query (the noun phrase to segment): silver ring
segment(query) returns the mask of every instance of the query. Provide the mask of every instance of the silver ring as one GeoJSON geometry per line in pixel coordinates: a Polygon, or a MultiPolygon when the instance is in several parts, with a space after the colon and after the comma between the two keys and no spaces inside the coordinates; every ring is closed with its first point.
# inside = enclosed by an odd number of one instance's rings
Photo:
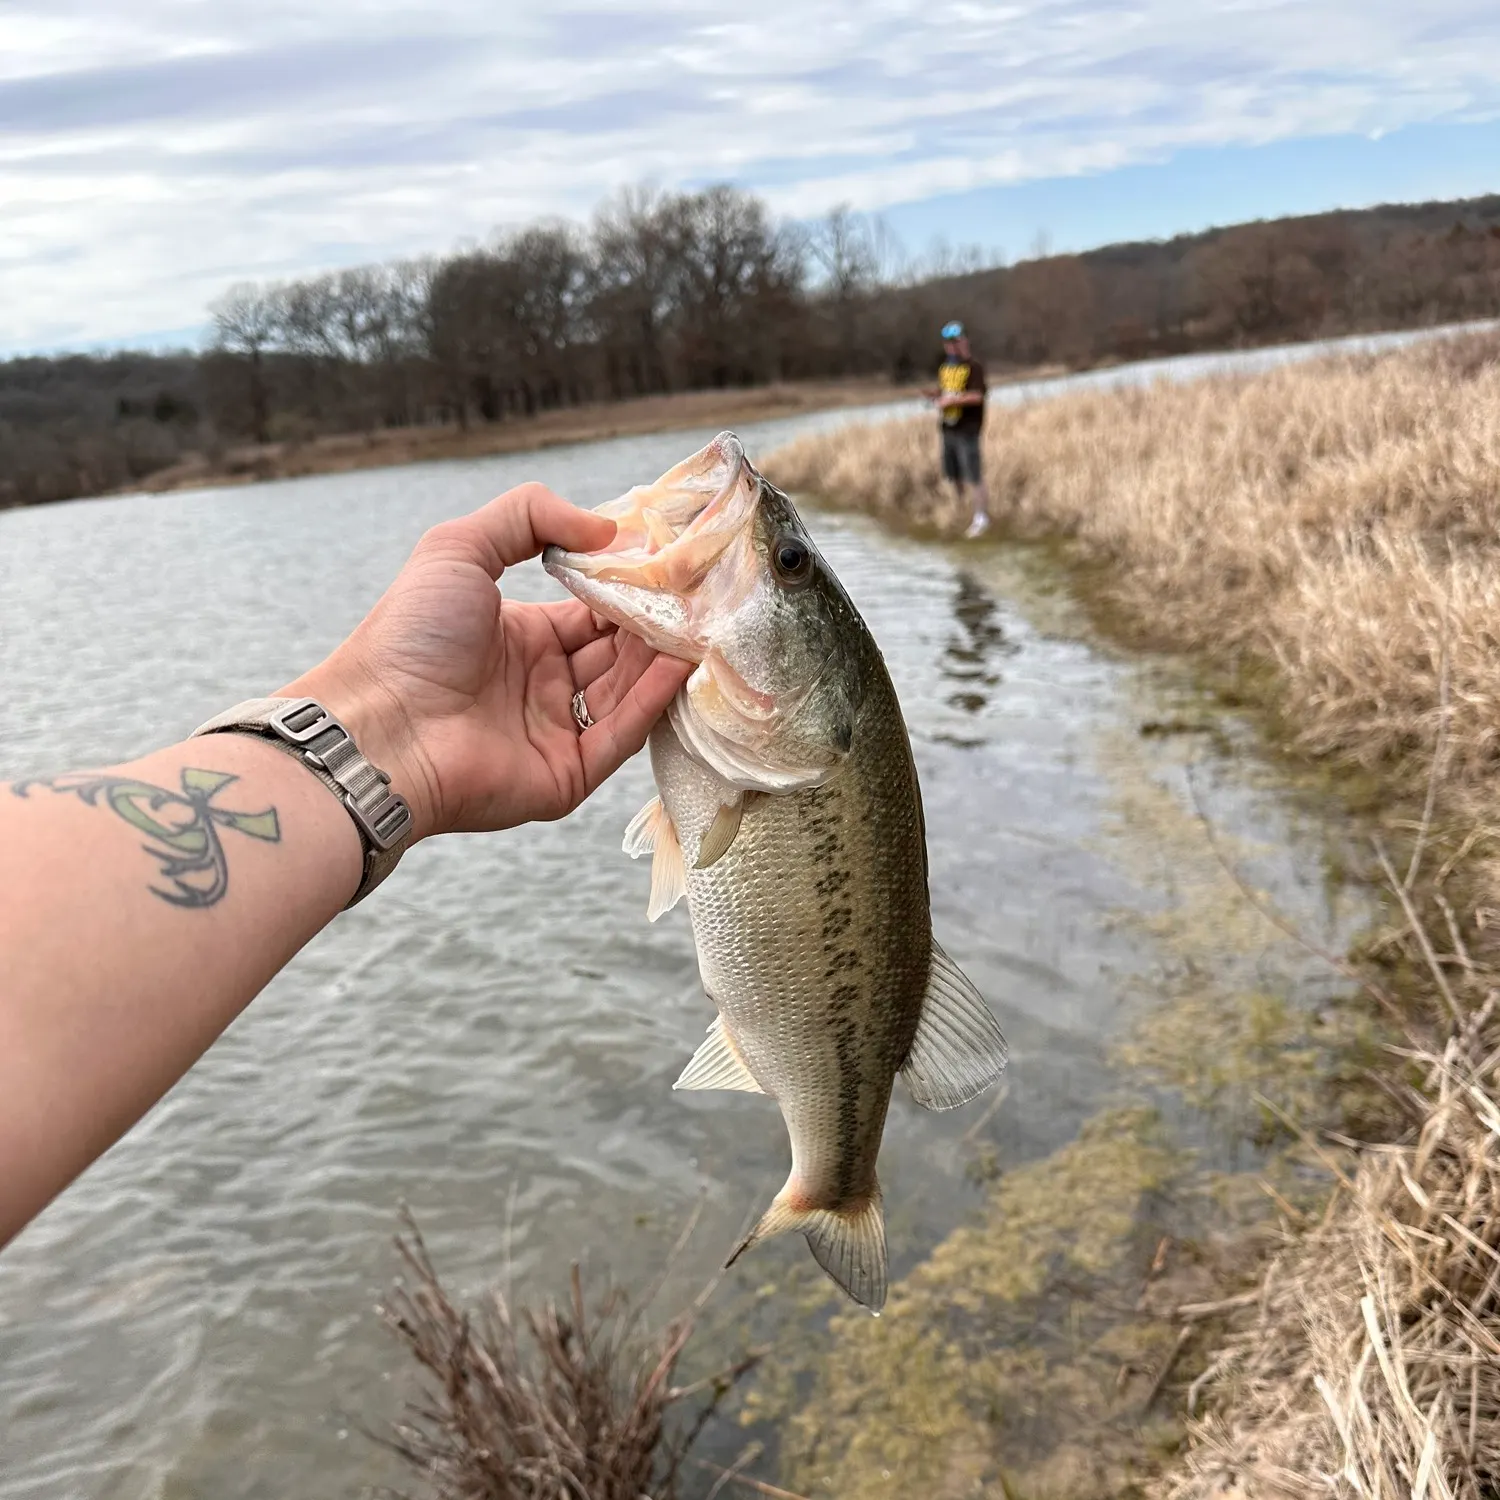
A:
{"type": "Polygon", "coordinates": [[[580,732],[585,731],[594,725],[594,720],[588,709],[585,698],[584,692],[581,688],[572,696],[572,714],[580,732]]]}

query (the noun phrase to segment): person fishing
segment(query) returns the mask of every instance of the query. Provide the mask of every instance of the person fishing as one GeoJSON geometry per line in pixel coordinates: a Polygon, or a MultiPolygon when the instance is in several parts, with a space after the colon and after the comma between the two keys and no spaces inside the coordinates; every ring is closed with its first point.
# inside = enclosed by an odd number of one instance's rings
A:
{"type": "Polygon", "coordinates": [[[272,696],[223,711],[188,738],[125,764],[0,785],[0,1246],[151,1108],[283,966],[338,913],[370,893],[415,841],[446,832],[498,830],[569,814],[646,741],[650,729],[694,668],[601,621],[578,599],[540,605],[503,599],[495,585],[505,569],[553,545],[588,553],[610,543],[616,524],[531,483],[428,532],[373,611],[329,658],[272,696]]]}
{"type": "Polygon", "coordinates": [[[973,357],[962,323],[952,320],[941,329],[945,357],[938,371],[938,386],[927,393],[939,405],[943,477],[970,506],[971,519],[965,534],[970,539],[979,537],[989,528],[988,501],[982,475],[981,440],[985,414],[986,384],[983,365],[973,357]]]}

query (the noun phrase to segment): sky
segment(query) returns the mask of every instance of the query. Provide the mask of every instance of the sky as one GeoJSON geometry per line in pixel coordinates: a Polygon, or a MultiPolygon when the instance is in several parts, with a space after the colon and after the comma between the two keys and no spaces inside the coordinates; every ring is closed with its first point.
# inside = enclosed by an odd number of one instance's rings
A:
{"type": "Polygon", "coordinates": [[[781,215],[812,218],[840,203],[883,213],[913,253],[941,239],[1011,259],[1273,215],[1500,191],[1500,9],[1489,0],[999,0],[760,0],[754,9],[679,0],[580,5],[500,0],[259,0],[251,6],[216,0],[0,0],[0,351],[197,343],[208,304],[230,284],[447,249],[545,215],[584,219],[605,196],[642,180],[672,189],[725,180],[761,193],[781,215]]]}

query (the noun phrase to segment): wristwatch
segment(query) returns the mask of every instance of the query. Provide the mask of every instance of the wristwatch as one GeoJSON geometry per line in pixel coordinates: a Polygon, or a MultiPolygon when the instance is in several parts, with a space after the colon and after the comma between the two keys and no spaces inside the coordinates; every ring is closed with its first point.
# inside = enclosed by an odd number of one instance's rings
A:
{"type": "Polygon", "coordinates": [[[226,731],[256,735],[296,758],[338,797],[358,829],[364,850],[363,877],[348,906],[353,907],[392,872],[399,860],[412,831],[412,814],[405,798],[389,790],[389,776],[366,760],[342,722],[312,698],[264,698],[244,702],[207,721],[192,733],[194,737],[226,731]]]}

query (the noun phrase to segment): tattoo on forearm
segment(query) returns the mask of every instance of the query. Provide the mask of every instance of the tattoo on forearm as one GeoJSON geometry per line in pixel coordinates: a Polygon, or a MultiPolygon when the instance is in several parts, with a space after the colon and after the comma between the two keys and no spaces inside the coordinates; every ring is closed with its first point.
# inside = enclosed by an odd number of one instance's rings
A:
{"type": "Polygon", "coordinates": [[[73,793],[89,806],[98,806],[101,795],[111,810],[154,841],[141,847],[161,864],[160,873],[172,887],[147,886],[154,894],[173,905],[190,908],[209,908],[223,898],[228,889],[228,867],[218,828],[226,827],[268,843],[278,843],[281,835],[275,807],[256,813],[237,812],[212,805],[217,794],[238,779],[234,774],[189,767],[182,769],[180,793],[130,778],[84,773],[55,778],[39,778],[13,783],[12,792],[23,799],[34,786],[44,786],[57,793],[73,793]]]}

